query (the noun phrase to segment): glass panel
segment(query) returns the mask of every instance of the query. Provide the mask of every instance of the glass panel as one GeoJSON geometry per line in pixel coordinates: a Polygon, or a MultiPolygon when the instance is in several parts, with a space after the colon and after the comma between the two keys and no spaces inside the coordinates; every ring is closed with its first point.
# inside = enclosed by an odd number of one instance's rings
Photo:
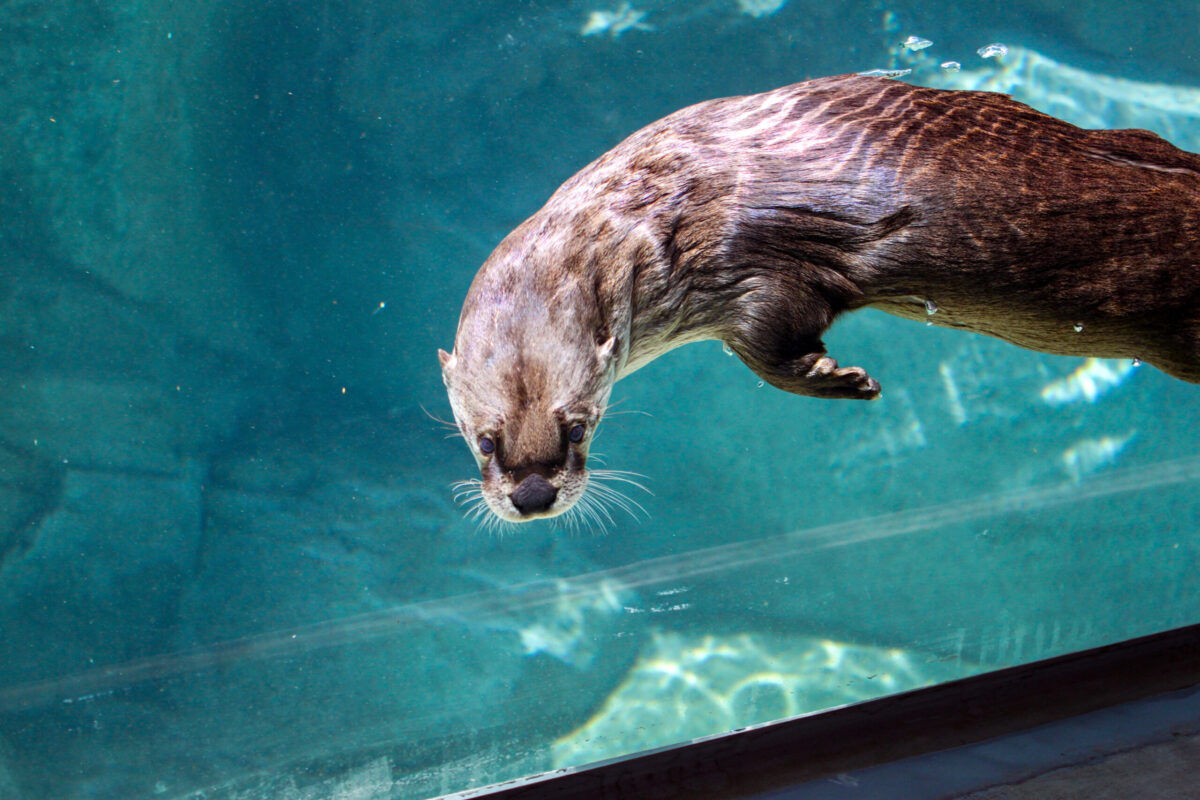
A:
{"type": "Polygon", "coordinates": [[[478,474],[470,455],[436,420],[450,417],[434,351],[450,347],[466,286],[489,251],[573,172],[642,125],[691,102],[852,70],[909,68],[918,84],[998,90],[1087,127],[1143,127],[1200,151],[1200,75],[1176,54],[1199,49],[1200,18],[1193,2],[1144,18],[1135,4],[1010,2],[1001,11],[968,4],[741,1],[701,3],[147,3],[8,4],[2,12],[6,59],[0,279],[0,798],[419,798],[626,754],[1200,621],[1200,462],[1193,432],[1200,418],[1197,388],[1131,362],[1060,358],[867,310],[842,318],[826,338],[831,354],[869,369],[885,388],[876,404],[811,400],[770,389],[715,342],[681,348],[618,384],[595,448],[614,472],[607,485],[623,494],[568,524],[491,525],[455,502],[453,484],[478,474]],[[998,41],[1009,52],[985,59],[976,50],[998,41]]]}

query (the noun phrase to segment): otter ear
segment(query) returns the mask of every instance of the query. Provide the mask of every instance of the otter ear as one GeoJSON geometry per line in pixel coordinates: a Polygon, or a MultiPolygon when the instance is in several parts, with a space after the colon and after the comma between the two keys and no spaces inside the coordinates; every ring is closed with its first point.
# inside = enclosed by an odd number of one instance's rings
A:
{"type": "Polygon", "coordinates": [[[616,337],[611,335],[608,339],[597,347],[597,358],[606,370],[610,366],[612,358],[614,357],[616,348],[616,337]]]}
{"type": "Polygon", "coordinates": [[[438,357],[443,371],[449,371],[453,369],[456,360],[454,355],[439,348],[438,351],[438,357]]]}

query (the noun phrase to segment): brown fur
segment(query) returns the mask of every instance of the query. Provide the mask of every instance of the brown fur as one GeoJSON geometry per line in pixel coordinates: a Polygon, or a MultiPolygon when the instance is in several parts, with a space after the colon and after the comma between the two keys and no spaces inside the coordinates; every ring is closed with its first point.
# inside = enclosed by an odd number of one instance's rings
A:
{"type": "Polygon", "coordinates": [[[637,132],[566,182],[541,210],[509,235],[480,269],[464,305],[453,356],[441,354],[454,412],[483,469],[484,497],[497,514],[519,520],[504,500],[531,469],[568,493],[538,517],[561,513],[584,492],[586,447],[567,443],[562,432],[582,419],[591,433],[603,411],[612,382],[681,343],[721,338],[763,379],[789,392],[827,398],[874,398],[880,386],[860,367],[841,367],[826,355],[821,336],[839,314],[870,305],[908,318],[925,318],[927,300],[936,303],[935,324],[985,333],[1031,349],[1068,355],[1139,358],[1186,382],[1200,382],[1200,161],[1147,131],[1085,131],[993,93],[940,91],[873,77],[843,76],[797,84],[759,95],[714,100],[681,110],[637,132]],[[487,430],[502,444],[496,455],[480,458],[476,439],[487,430]]]}

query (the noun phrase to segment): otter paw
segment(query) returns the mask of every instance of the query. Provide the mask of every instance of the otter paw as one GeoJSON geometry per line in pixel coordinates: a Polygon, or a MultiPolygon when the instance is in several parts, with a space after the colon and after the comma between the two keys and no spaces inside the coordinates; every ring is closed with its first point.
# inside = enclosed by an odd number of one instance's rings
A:
{"type": "Polygon", "coordinates": [[[827,356],[820,356],[804,375],[805,389],[803,393],[818,397],[834,399],[874,399],[879,396],[881,389],[880,384],[861,367],[839,367],[836,360],[827,356]]]}

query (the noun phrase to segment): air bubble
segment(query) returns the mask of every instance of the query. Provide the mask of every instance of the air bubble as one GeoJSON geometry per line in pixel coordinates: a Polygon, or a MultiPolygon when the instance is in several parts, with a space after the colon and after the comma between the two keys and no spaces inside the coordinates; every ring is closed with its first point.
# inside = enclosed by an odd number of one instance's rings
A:
{"type": "Polygon", "coordinates": [[[763,388],[765,384],[763,380],[759,380],[756,385],[756,388],[763,388]]]}
{"type": "Polygon", "coordinates": [[[924,305],[927,315],[931,316],[937,313],[939,309],[935,301],[928,299],[924,300],[924,305]]]}
{"type": "Polygon", "coordinates": [[[1081,322],[1076,322],[1073,326],[1073,330],[1077,333],[1082,332],[1084,326],[1081,322]]]}
{"type": "Polygon", "coordinates": [[[901,45],[911,51],[917,51],[929,47],[934,43],[930,40],[913,35],[908,37],[901,45]]]}
{"type": "Polygon", "coordinates": [[[1142,361],[1139,357],[1133,357],[1131,363],[1134,368],[1141,366],[1142,361]]]}
{"type": "Polygon", "coordinates": [[[728,356],[733,356],[734,352],[728,343],[722,342],[722,349],[724,353],[728,356]]]}
{"type": "Polygon", "coordinates": [[[998,43],[993,43],[980,48],[977,52],[982,58],[1004,57],[1008,52],[1008,46],[998,43]]]}
{"type": "Polygon", "coordinates": [[[905,76],[911,73],[913,69],[875,69],[857,73],[858,76],[872,77],[896,78],[905,76]]]}
{"type": "Polygon", "coordinates": [[[956,61],[947,61],[940,64],[940,68],[948,72],[957,72],[961,70],[961,63],[956,61]]]}

